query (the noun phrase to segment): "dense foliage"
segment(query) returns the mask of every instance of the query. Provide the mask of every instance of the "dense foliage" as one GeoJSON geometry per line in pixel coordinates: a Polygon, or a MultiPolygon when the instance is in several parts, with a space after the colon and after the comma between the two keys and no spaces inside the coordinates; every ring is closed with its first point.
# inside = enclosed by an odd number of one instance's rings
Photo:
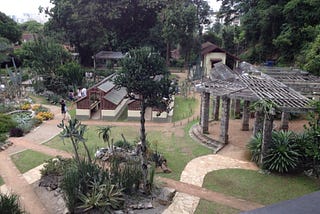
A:
{"type": "Polygon", "coordinates": [[[17,214],[21,214],[25,213],[23,209],[22,209],[19,201],[19,197],[17,195],[13,194],[9,195],[10,194],[4,194],[0,193],[0,210],[2,214],[13,214],[11,213],[17,214]]]}
{"type": "MultiPolygon", "coordinates": [[[[314,51],[319,47],[317,37],[320,32],[320,2],[311,0],[286,0],[276,1],[256,0],[252,1],[232,0],[218,0],[223,3],[219,11],[219,17],[224,18],[225,24],[230,25],[234,20],[239,18],[241,23],[240,30],[234,38],[233,43],[237,44],[238,41],[243,50],[242,57],[251,62],[263,62],[267,60],[275,60],[279,63],[283,63],[298,66],[317,74],[318,70],[313,68],[318,63],[315,59],[319,57],[319,52],[314,51]]],[[[234,26],[235,31],[238,27],[234,26]]],[[[236,52],[229,50],[233,53],[236,52]]]]}
{"type": "MultiPolygon", "coordinates": [[[[319,178],[320,172],[320,118],[319,114],[320,110],[320,102],[316,102],[313,104],[315,111],[309,113],[308,120],[309,121],[305,128],[304,132],[297,134],[291,131],[272,131],[272,137],[271,144],[266,153],[267,153],[262,163],[261,167],[267,170],[283,173],[297,171],[307,171],[319,178]]],[[[251,160],[259,164],[259,160],[261,157],[262,139],[262,135],[259,133],[251,139],[247,146],[251,154],[251,160]]]]}

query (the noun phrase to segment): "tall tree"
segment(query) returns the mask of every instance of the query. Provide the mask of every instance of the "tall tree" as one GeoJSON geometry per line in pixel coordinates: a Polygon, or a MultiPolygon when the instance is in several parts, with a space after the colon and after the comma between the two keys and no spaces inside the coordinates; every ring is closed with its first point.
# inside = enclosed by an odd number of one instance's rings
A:
{"type": "Polygon", "coordinates": [[[17,23],[5,14],[1,12],[0,13],[0,37],[3,37],[7,39],[12,43],[16,43],[20,41],[22,33],[21,29],[20,28],[17,23]]]}
{"type": "Polygon", "coordinates": [[[142,157],[142,161],[141,165],[144,178],[143,182],[145,191],[147,188],[147,174],[148,176],[147,148],[145,128],[145,112],[147,107],[155,108],[160,111],[169,111],[169,105],[172,100],[172,96],[175,92],[175,88],[169,78],[169,73],[165,65],[164,59],[162,58],[150,48],[144,47],[143,48],[131,50],[122,62],[122,70],[118,72],[114,80],[115,85],[119,87],[126,87],[128,95],[130,98],[140,103],[140,136],[142,157]]]}

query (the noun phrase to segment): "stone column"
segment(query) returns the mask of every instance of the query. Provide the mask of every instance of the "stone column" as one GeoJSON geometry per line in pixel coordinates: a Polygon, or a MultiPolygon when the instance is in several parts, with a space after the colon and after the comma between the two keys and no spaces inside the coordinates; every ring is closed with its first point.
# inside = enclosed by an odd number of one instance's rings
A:
{"type": "Polygon", "coordinates": [[[260,165],[262,165],[266,156],[270,146],[272,142],[272,137],[273,123],[274,115],[266,113],[264,117],[263,129],[262,144],[261,149],[261,153],[260,162],[259,160],[260,165]]]}
{"type": "Polygon", "coordinates": [[[213,114],[213,120],[217,121],[218,120],[219,120],[220,102],[220,96],[216,96],[214,101],[213,114]]]}
{"type": "Polygon", "coordinates": [[[220,141],[221,141],[226,144],[228,143],[228,132],[229,126],[230,108],[230,98],[226,97],[223,97],[222,100],[222,112],[220,128],[220,141]]]}
{"type": "Polygon", "coordinates": [[[209,109],[210,93],[204,92],[203,92],[201,96],[201,109],[200,124],[202,131],[203,134],[207,134],[209,130],[209,109]]]}
{"type": "Polygon", "coordinates": [[[251,102],[246,100],[245,99],[243,108],[242,123],[242,129],[240,130],[244,131],[248,131],[249,129],[249,125],[250,111],[249,107],[250,103],[251,102]]]}
{"type": "Polygon", "coordinates": [[[240,115],[241,111],[240,106],[241,108],[240,101],[239,99],[236,99],[235,102],[234,110],[235,114],[235,119],[240,119],[240,115]]]}
{"type": "Polygon", "coordinates": [[[286,131],[288,131],[289,125],[289,119],[290,115],[289,112],[282,112],[281,118],[281,122],[280,129],[286,131]]]}
{"type": "Polygon", "coordinates": [[[258,132],[262,133],[263,129],[264,117],[264,112],[259,110],[255,112],[255,120],[253,130],[253,136],[256,136],[258,132]]]}

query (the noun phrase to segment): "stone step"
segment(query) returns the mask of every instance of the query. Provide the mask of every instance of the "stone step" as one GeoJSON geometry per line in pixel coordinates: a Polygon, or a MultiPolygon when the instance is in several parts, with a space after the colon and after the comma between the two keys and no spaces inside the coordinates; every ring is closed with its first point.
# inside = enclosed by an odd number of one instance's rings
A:
{"type": "Polygon", "coordinates": [[[216,153],[224,147],[224,144],[214,139],[213,139],[206,135],[201,132],[201,127],[197,124],[193,125],[189,131],[189,135],[195,140],[207,146],[213,150],[213,153],[216,153]]]}

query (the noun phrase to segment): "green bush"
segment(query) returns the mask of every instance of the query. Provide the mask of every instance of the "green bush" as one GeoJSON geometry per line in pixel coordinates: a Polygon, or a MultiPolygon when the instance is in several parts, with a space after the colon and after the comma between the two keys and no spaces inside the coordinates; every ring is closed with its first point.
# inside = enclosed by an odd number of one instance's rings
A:
{"type": "Polygon", "coordinates": [[[16,108],[12,105],[0,104],[0,113],[6,113],[16,110],[16,108]]]}
{"type": "Polygon", "coordinates": [[[122,190],[118,188],[111,184],[109,178],[110,176],[108,172],[97,165],[84,160],[82,160],[77,164],[73,164],[65,170],[62,182],[61,187],[65,195],[67,206],[71,213],[78,209],[85,212],[94,209],[105,212],[113,208],[118,208],[122,203],[122,190]]]}
{"type": "Polygon", "coordinates": [[[294,132],[290,131],[284,131],[276,131],[272,133],[272,144],[266,155],[265,160],[263,164],[263,167],[268,170],[282,173],[291,171],[296,170],[300,160],[301,156],[300,151],[299,144],[296,143],[296,136],[294,132]]]}
{"type": "Polygon", "coordinates": [[[57,158],[49,159],[49,160],[45,162],[44,167],[40,170],[41,176],[50,175],[62,176],[68,167],[70,167],[72,163],[72,159],[66,159],[59,156],[55,157],[57,158]]]}
{"type": "Polygon", "coordinates": [[[7,134],[5,133],[0,133],[0,142],[5,142],[8,138],[7,134]]]}
{"type": "Polygon", "coordinates": [[[249,144],[247,146],[248,150],[249,149],[251,156],[251,161],[258,163],[260,158],[261,153],[262,139],[262,135],[260,132],[255,135],[257,136],[253,136],[249,142],[249,144]]]}
{"type": "Polygon", "coordinates": [[[25,213],[21,208],[19,201],[19,197],[17,195],[13,194],[9,195],[0,193],[0,210],[2,214],[20,214],[25,213]]]}
{"type": "Polygon", "coordinates": [[[129,150],[132,149],[133,145],[132,145],[128,142],[123,140],[119,140],[115,142],[114,145],[114,146],[129,150]]]}
{"type": "Polygon", "coordinates": [[[13,128],[17,126],[17,123],[13,120],[12,119],[10,115],[0,114],[0,133],[3,133],[8,132],[13,128]]]}
{"type": "Polygon", "coordinates": [[[130,160],[122,161],[125,159],[121,156],[116,154],[115,153],[110,160],[111,165],[110,169],[110,173],[113,175],[111,179],[112,179],[112,182],[121,188],[127,193],[131,193],[134,189],[138,189],[140,184],[143,177],[142,171],[141,169],[140,160],[130,160]]]}

